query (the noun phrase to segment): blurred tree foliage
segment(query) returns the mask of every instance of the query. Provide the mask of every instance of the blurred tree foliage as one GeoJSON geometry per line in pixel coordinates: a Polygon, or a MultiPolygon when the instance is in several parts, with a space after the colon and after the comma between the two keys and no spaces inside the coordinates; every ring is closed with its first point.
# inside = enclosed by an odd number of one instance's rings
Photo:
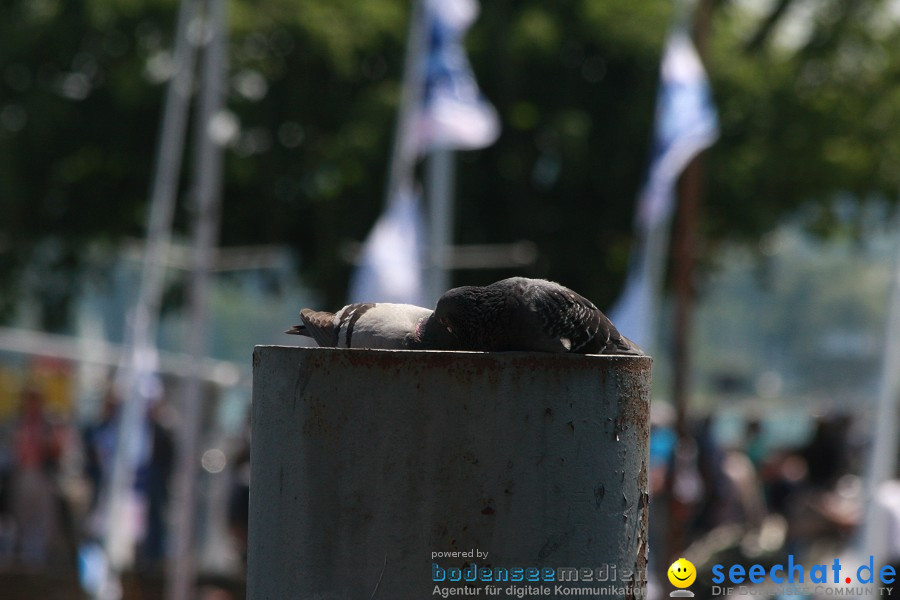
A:
{"type": "MultiPolygon", "coordinates": [[[[660,52],[673,9],[666,0],[584,0],[568,2],[490,0],[466,41],[481,86],[502,117],[503,135],[492,148],[459,155],[457,242],[492,243],[529,239],[537,243],[541,259],[526,275],[557,278],[606,306],[615,298],[627,263],[634,199],[646,167],[660,52]]],[[[87,250],[114,246],[124,236],[141,237],[164,86],[172,70],[170,55],[176,0],[11,0],[0,4],[0,295],[7,312],[26,284],[42,305],[46,327],[64,329],[79,266],[87,250]],[[26,265],[37,265],[39,277],[22,277],[26,265]]],[[[409,3],[401,0],[230,0],[230,123],[234,125],[227,158],[223,244],[287,243],[296,248],[306,279],[340,305],[350,268],[340,256],[342,243],[362,240],[380,211],[399,89],[409,3]]],[[[754,239],[804,202],[827,206],[837,193],[892,196],[900,184],[900,87],[900,31],[889,1],[781,0],[766,2],[715,0],[707,60],[721,119],[722,138],[709,155],[705,223],[709,240],[739,237],[754,239]]],[[[484,283],[513,273],[498,271],[459,271],[455,283],[484,283]]],[[[184,231],[190,208],[182,201],[177,225],[184,231]]],[[[822,210],[817,227],[829,230],[829,210],[822,210]]]]}

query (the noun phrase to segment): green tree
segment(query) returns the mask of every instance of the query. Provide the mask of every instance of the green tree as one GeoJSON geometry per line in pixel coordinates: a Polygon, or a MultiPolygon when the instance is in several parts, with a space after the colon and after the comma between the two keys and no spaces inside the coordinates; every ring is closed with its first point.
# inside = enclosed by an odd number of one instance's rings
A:
{"type": "MultiPolygon", "coordinates": [[[[482,3],[482,15],[466,40],[480,84],[501,115],[504,133],[492,148],[460,154],[456,240],[465,244],[530,239],[538,244],[540,259],[525,275],[556,278],[606,306],[617,296],[627,262],[634,200],[646,167],[661,48],[673,12],[668,1],[616,0],[557,3],[501,0],[482,3]]],[[[163,89],[170,67],[175,0],[13,0],[0,5],[0,296],[7,312],[26,284],[43,305],[45,326],[62,329],[86,247],[113,247],[123,236],[141,236],[163,89]],[[22,278],[25,265],[39,264],[41,277],[22,278]]],[[[380,211],[401,75],[409,3],[400,1],[232,0],[229,5],[231,27],[229,108],[237,125],[227,154],[222,244],[287,243],[296,248],[305,278],[334,304],[342,303],[350,268],[341,258],[342,243],[362,240],[380,211]]],[[[722,125],[722,139],[708,154],[708,190],[704,221],[709,241],[738,237],[753,239],[806,202],[828,206],[836,193],[893,195],[900,178],[895,70],[900,69],[900,33],[886,25],[888,2],[849,3],[823,0],[809,14],[797,15],[805,4],[781,0],[766,15],[749,12],[754,2],[714,1],[708,64],[722,125]],[[802,22],[806,30],[787,35],[802,22]]],[[[513,273],[499,270],[457,272],[454,283],[484,283],[513,273]]],[[[176,222],[183,231],[190,215],[184,201],[176,222]]],[[[828,210],[815,227],[829,230],[828,210]]]]}

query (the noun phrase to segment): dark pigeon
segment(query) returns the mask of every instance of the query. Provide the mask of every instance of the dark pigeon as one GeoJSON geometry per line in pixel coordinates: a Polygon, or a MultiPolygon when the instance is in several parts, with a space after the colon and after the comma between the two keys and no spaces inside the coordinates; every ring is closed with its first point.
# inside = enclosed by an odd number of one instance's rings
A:
{"type": "Polygon", "coordinates": [[[484,287],[468,286],[451,289],[439,299],[433,316],[457,341],[457,349],[475,351],[531,351],[591,354],[620,354],[639,355],[644,354],[635,344],[620,334],[608,318],[591,302],[575,292],[559,284],[545,280],[514,277],[484,287]]]}
{"type": "Polygon", "coordinates": [[[433,349],[450,350],[457,349],[457,340],[434,320],[432,310],[414,305],[386,303],[356,303],[345,306],[335,313],[304,308],[300,312],[301,324],[293,327],[285,333],[311,337],[322,347],[387,349],[433,349]]]}

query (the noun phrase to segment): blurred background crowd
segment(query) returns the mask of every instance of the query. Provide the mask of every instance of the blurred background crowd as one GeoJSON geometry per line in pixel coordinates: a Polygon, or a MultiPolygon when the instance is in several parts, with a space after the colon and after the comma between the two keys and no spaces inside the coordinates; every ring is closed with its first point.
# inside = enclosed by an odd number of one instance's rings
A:
{"type": "MultiPolygon", "coordinates": [[[[76,371],[68,360],[35,359],[20,365],[2,368],[3,407],[0,425],[0,578],[10,598],[83,598],[95,586],[108,509],[101,490],[111,476],[121,402],[111,381],[98,386],[96,398],[77,397],[76,371]],[[90,416],[81,415],[73,403],[77,399],[96,403],[90,416]]],[[[215,394],[210,394],[210,405],[215,407],[207,417],[201,461],[202,489],[197,529],[202,532],[195,548],[200,557],[200,591],[207,587],[212,598],[243,597],[243,574],[246,555],[249,484],[249,425],[244,397],[230,409],[224,408],[215,394]]],[[[176,453],[176,423],[180,416],[165,393],[149,407],[142,424],[142,449],[128,502],[128,515],[117,526],[133,528],[132,574],[125,582],[125,597],[163,597],[165,562],[170,541],[170,508],[176,453]]]]}
{"type": "MultiPolygon", "coordinates": [[[[173,513],[186,497],[191,505],[192,598],[243,598],[249,464],[250,355],[255,344],[296,343],[282,335],[301,307],[336,308],[346,304],[353,270],[367,260],[367,234],[398,189],[397,157],[409,71],[410,21],[420,3],[401,0],[185,0],[14,0],[0,4],[0,592],[4,598],[163,598],[172,551],[173,513]],[[184,168],[169,174],[175,201],[164,252],[152,259],[152,214],[161,166],[174,155],[164,141],[166,97],[185,68],[177,41],[203,51],[221,33],[226,38],[218,109],[186,115],[184,168]],[[134,455],[115,527],[129,529],[120,591],[103,596],[110,517],[107,495],[124,408],[138,387],[134,455]],[[190,350],[197,224],[208,217],[200,205],[207,138],[220,154],[214,242],[207,256],[202,351],[190,350]],[[142,348],[134,339],[150,263],[160,268],[151,376],[139,381],[121,374],[142,348]],[[192,495],[183,497],[172,481],[180,464],[194,464],[192,495]],[[182,423],[196,406],[195,452],[185,459],[182,423]],[[226,25],[216,30],[208,17],[214,6],[225,6],[226,25]],[[190,377],[199,383],[199,401],[187,402],[182,391],[190,377]],[[179,5],[198,10],[178,30],[179,5]]],[[[706,75],[717,131],[671,194],[695,201],[690,220],[676,208],[670,251],[662,254],[650,351],[655,357],[651,446],[651,569],[664,569],[673,555],[685,554],[698,565],[786,556],[837,556],[857,543],[867,514],[881,511],[883,563],[900,556],[900,488],[891,475],[868,480],[881,397],[896,397],[889,329],[898,235],[896,199],[900,184],[900,3],[895,0],[696,0],[613,0],[558,3],[498,0],[483,3],[462,41],[479,89],[495,113],[497,132],[455,154],[448,247],[429,258],[443,271],[445,285],[484,284],[512,275],[553,278],[608,309],[620,298],[644,235],[634,225],[636,205],[660,147],[660,66],[670,30],[688,30],[706,75]]],[[[404,191],[417,194],[428,169],[412,158],[404,191]]],[[[402,238],[422,235],[413,219],[394,226],[402,238]]],[[[208,85],[199,75],[181,91],[202,97],[208,85]]],[[[437,200],[428,192],[424,208],[436,213],[437,200]]]]}

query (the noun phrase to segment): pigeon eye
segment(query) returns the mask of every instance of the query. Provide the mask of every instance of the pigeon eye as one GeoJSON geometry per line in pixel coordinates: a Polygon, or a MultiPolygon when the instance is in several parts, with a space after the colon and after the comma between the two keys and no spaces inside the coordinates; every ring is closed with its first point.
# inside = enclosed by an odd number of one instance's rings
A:
{"type": "Polygon", "coordinates": [[[448,321],[449,320],[443,317],[439,319],[439,323],[445,327],[448,332],[453,333],[453,331],[448,321]]]}

